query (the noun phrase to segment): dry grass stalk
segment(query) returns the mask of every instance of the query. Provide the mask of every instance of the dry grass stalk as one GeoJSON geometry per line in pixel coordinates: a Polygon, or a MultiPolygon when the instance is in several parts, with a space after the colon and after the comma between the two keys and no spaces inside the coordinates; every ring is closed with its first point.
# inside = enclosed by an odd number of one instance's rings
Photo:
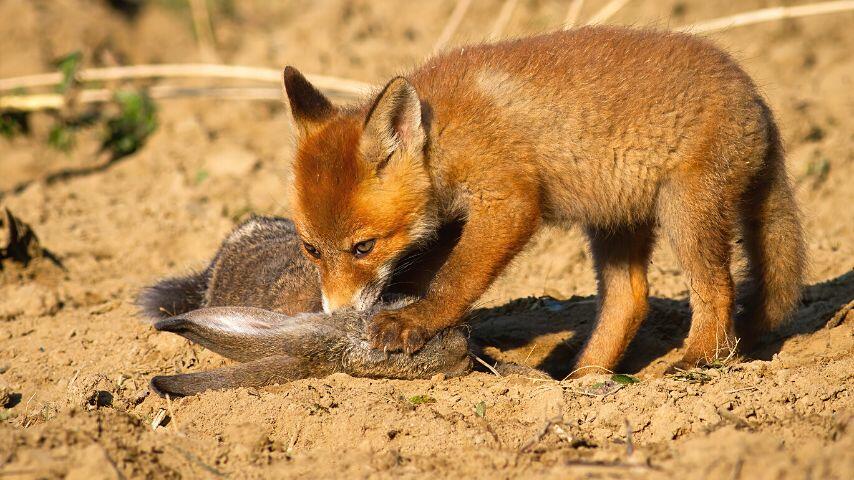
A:
{"type": "Polygon", "coordinates": [[[160,408],[154,417],[151,423],[152,430],[156,431],[157,429],[162,423],[165,419],[167,415],[166,409],[160,408]]]}
{"type": "MultiPolygon", "coordinates": [[[[85,69],[78,72],[77,79],[82,82],[160,78],[217,78],[235,80],[245,80],[278,84],[282,82],[282,72],[277,69],[231,65],[201,64],[152,64],[101,68],[85,69]]],[[[320,75],[305,75],[314,85],[325,92],[357,96],[365,95],[373,89],[372,85],[360,81],[320,75]]],[[[57,85],[63,81],[61,72],[0,79],[0,91],[4,91],[57,85]]]]}
{"type": "Polygon", "coordinates": [[[736,27],[769,21],[841,12],[854,10],[854,1],[850,0],[833,1],[794,6],[787,6],[773,7],[695,23],[677,28],[678,31],[693,33],[709,33],[736,27]]]}
{"type": "Polygon", "coordinates": [[[728,390],[724,393],[728,394],[732,394],[747,391],[751,391],[758,390],[758,386],[748,386],[750,387],[746,387],[728,390]]]}
{"type": "Polygon", "coordinates": [[[437,52],[443,49],[450,40],[458,28],[464,16],[471,4],[471,0],[458,0],[455,7],[450,16],[444,28],[433,47],[433,53],[437,52]]]}
{"type": "Polygon", "coordinates": [[[198,466],[209,473],[216,477],[225,478],[226,475],[201,460],[200,458],[186,450],[185,450],[177,445],[173,444],[170,446],[180,453],[189,463],[198,466]]]}
{"type": "Polygon", "coordinates": [[[834,328],[838,326],[847,321],[852,311],[854,311],[854,300],[853,300],[847,304],[837,311],[824,327],[827,328],[834,328]]]}
{"type": "Polygon", "coordinates": [[[474,356],[474,358],[488,369],[494,374],[499,377],[503,376],[494,368],[494,367],[490,365],[478,356],[474,356]]]}
{"type": "Polygon", "coordinates": [[[564,419],[562,415],[559,415],[555,417],[547,420],[541,429],[536,433],[534,437],[521,447],[518,452],[523,453],[528,451],[545,437],[549,430],[553,430],[560,439],[570,444],[574,443],[571,435],[567,433],[563,427],[564,419]]]}
{"type": "Polygon", "coordinates": [[[595,369],[604,371],[606,373],[613,374],[614,372],[604,367],[596,365],[591,365],[587,366],[584,366],[576,369],[568,373],[561,381],[565,381],[569,379],[573,375],[578,372],[582,370],[589,369],[595,369]]]}
{"type": "Polygon", "coordinates": [[[571,0],[563,25],[564,30],[567,30],[575,26],[578,21],[585,0],[571,0]]]}
{"type": "Polygon", "coordinates": [[[505,0],[499,13],[499,14],[494,23],[489,37],[490,41],[495,41],[500,39],[511,18],[517,4],[517,0],[505,0]]]}
{"type": "MultiPolygon", "coordinates": [[[[281,90],[277,88],[257,87],[214,87],[202,88],[165,85],[150,87],[148,94],[154,99],[199,98],[209,98],[231,100],[243,100],[280,101],[282,97],[281,90]]],[[[16,95],[0,97],[0,110],[9,109],[23,111],[58,110],[67,107],[67,98],[60,94],[35,94],[31,95],[16,95]]],[[[114,91],[107,89],[89,89],[80,91],[75,101],[78,104],[85,104],[109,102],[114,98],[114,91]]]]}
{"type": "Polygon", "coordinates": [[[213,32],[210,14],[206,0],[189,0],[190,7],[194,30],[197,41],[202,58],[207,61],[219,62],[220,60],[215,47],[215,37],[213,32]]]}
{"type": "Polygon", "coordinates": [[[632,438],[632,427],[630,422],[627,417],[624,419],[625,431],[626,453],[627,457],[631,457],[635,451],[635,450],[632,438]]]}
{"type": "Polygon", "coordinates": [[[605,22],[609,19],[628,3],[629,0],[612,0],[590,17],[590,19],[585,23],[589,25],[594,24],[600,24],[605,22]]]}
{"type": "MultiPolygon", "coordinates": [[[[164,64],[160,65],[141,65],[88,69],[79,71],[76,78],[81,82],[161,78],[216,78],[274,83],[281,83],[281,71],[274,69],[233,65],[199,64],[164,64]]],[[[854,10],[854,0],[843,0],[788,7],[774,7],[696,23],[678,28],[678,30],[694,33],[707,33],[761,22],[854,10]]],[[[203,88],[168,86],[156,86],[151,89],[152,98],[203,97],[242,100],[280,100],[279,90],[245,87],[219,88],[203,88]]],[[[374,90],[374,86],[360,81],[321,75],[306,75],[324,93],[345,98],[363,97],[374,90]]],[[[0,96],[0,109],[14,109],[28,111],[64,108],[67,100],[61,95],[53,94],[0,96]]],[[[0,79],[0,92],[57,85],[63,81],[61,72],[0,79]]],[[[471,0],[459,0],[434,47],[434,52],[443,48],[454,34],[471,4],[471,0]]],[[[602,23],[609,19],[626,4],[629,0],[612,0],[590,18],[588,24],[602,23]]],[[[516,5],[517,0],[506,0],[492,30],[492,39],[500,36],[509,20],[516,5]]],[[[112,98],[112,92],[104,89],[81,91],[78,100],[82,103],[94,103],[108,101],[112,98]]],[[[572,0],[565,22],[565,29],[576,24],[584,0],[572,0]]]]}
{"type": "Polygon", "coordinates": [[[298,423],[290,440],[286,449],[286,454],[291,455],[298,439],[302,426],[302,422],[298,423]]]}

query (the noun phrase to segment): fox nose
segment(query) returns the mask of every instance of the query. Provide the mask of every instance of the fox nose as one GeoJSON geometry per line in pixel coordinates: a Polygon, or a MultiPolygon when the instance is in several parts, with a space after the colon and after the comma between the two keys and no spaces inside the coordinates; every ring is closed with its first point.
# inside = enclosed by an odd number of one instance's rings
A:
{"type": "Polygon", "coordinates": [[[322,292],[322,305],[324,313],[328,314],[345,307],[352,306],[356,307],[357,310],[361,310],[359,303],[360,296],[362,289],[358,289],[355,293],[347,294],[349,293],[328,295],[326,292],[322,292]]]}
{"type": "Polygon", "coordinates": [[[324,313],[329,314],[333,311],[333,309],[338,307],[333,307],[328,298],[325,294],[322,294],[322,308],[324,313]]]}
{"type": "Polygon", "coordinates": [[[324,292],[321,299],[322,301],[322,306],[324,313],[328,314],[333,312],[341,308],[348,306],[351,302],[349,296],[332,295],[328,295],[324,292]]]}

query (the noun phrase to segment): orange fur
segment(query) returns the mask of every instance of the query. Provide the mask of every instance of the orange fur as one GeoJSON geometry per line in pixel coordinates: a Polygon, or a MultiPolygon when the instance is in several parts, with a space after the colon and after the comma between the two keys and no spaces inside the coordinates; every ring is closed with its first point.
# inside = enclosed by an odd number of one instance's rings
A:
{"type": "Polygon", "coordinates": [[[685,34],[606,27],[588,27],[498,43],[469,46],[440,54],[405,76],[396,78],[364,103],[348,109],[335,108],[292,67],[285,70],[285,86],[300,136],[295,165],[295,223],[304,240],[316,249],[327,308],[354,304],[363,309],[377,298],[401,255],[446,222],[459,219],[466,221],[459,241],[420,302],[375,316],[369,333],[376,347],[414,352],[435,332],[457,323],[543,223],[582,224],[588,231],[598,276],[600,296],[599,322],[577,366],[614,368],[647,312],[646,267],[657,229],[672,243],[689,280],[693,318],[684,363],[711,361],[733,345],[734,286],[729,272],[730,242],[741,226],[751,264],[745,303],[749,316],[738,323],[739,334],[752,336],[777,325],[795,305],[804,268],[804,250],[796,206],[786,177],[782,148],[773,117],[748,76],[727,55],[707,42],[685,34]],[[376,239],[371,253],[357,257],[354,246],[367,239],[376,239]]]}

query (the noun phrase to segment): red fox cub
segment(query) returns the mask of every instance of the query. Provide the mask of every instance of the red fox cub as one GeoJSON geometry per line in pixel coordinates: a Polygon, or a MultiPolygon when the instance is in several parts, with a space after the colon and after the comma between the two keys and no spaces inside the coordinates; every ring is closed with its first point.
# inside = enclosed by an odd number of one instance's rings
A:
{"type": "Polygon", "coordinates": [[[465,221],[461,236],[421,300],[398,310],[379,312],[367,329],[375,349],[417,351],[436,332],[457,324],[543,223],[583,226],[588,236],[598,280],[599,304],[597,327],[577,360],[577,376],[596,368],[614,368],[648,311],[647,265],[657,233],[669,240],[688,279],[693,318],[680,367],[712,361],[734,347],[736,334],[748,342],[782,322],[798,301],[805,260],[798,210],[786,174],[780,136],[768,106],[747,74],[725,53],[704,40],[689,35],[627,28],[588,27],[491,44],[466,46],[436,56],[408,74],[394,78],[377,94],[357,106],[337,108],[291,66],[284,70],[284,86],[299,133],[294,169],[293,214],[307,256],[320,268],[323,308],[329,312],[348,305],[364,311],[376,302],[404,252],[429,239],[446,221],[465,221]],[[742,301],[743,318],[733,325],[735,290],[730,270],[732,240],[739,230],[750,263],[742,301]]]}

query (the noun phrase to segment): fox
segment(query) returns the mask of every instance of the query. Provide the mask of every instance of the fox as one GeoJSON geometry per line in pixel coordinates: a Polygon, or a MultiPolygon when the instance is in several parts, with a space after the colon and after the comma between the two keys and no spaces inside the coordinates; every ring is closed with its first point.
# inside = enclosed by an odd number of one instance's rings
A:
{"type": "Polygon", "coordinates": [[[436,333],[463,322],[468,311],[543,225],[584,229],[597,277],[598,304],[596,326],[577,357],[573,377],[616,366],[648,312],[648,264],[657,237],[667,239],[686,277],[692,320],[681,357],[671,368],[686,368],[710,362],[754,341],[786,320],[798,302],[806,263],[800,214],[787,173],[781,136],[770,108],[755,83],[730,55],[699,36],[651,29],[590,26],[503,41],[465,46],[439,53],[353,105],[336,106],[292,65],[283,71],[284,91],[296,129],[290,206],[304,255],[318,267],[323,310],[331,312],[345,307],[365,311],[377,302],[406,252],[431,238],[444,223],[463,222],[458,242],[430,281],[427,293],[402,309],[378,311],[366,328],[373,347],[388,352],[416,352],[436,333]],[[743,282],[736,286],[731,268],[735,238],[740,238],[748,263],[743,282]]]}

